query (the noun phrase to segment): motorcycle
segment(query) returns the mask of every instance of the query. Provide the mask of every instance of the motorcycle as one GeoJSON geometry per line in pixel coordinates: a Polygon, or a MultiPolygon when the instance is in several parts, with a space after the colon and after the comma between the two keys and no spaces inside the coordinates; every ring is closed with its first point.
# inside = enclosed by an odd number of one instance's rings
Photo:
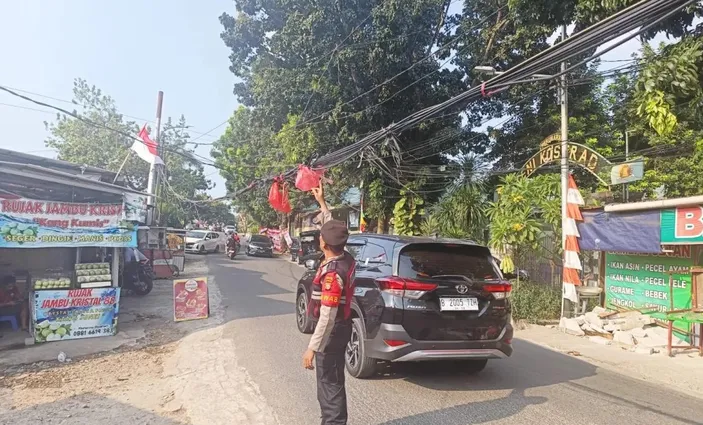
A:
{"type": "Polygon", "coordinates": [[[142,259],[137,265],[131,273],[126,273],[123,284],[123,288],[134,291],[138,295],[143,296],[149,294],[153,288],[153,280],[156,278],[152,267],[148,259],[142,259]]]}
{"type": "MultiPolygon", "coordinates": [[[[149,259],[138,250],[134,248],[134,252],[138,262],[129,266],[125,264],[124,268],[119,272],[119,286],[125,290],[132,291],[138,295],[143,296],[149,294],[153,288],[153,281],[156,277],[149,259]]],[[[106,261],[112,264],[112,254],[108,254],[106,261]]]]}
{"type": "Polygon", "coordinates": [[[231,245],[227,247],[227,255],[230,260],[233,260],[238,252],[239,252],[240,244],[235,242],[234,246],[231,246],[231,245]]]}

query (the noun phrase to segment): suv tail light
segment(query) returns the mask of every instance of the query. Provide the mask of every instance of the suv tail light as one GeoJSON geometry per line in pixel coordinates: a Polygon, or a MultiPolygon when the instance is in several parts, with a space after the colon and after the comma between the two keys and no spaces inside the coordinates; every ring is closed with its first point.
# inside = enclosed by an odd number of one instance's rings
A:
{"type": "Polygon", "coordinates": [[[487,284],[482,287],[487,292],[492,293],[492,294],[496,300],[500,300],[508,298],[512,289],[512,285],[508,282],[502,282],[498,284],[487,284]]]}
{"type": "Polygon", "coordinates": [[[435,290],[439,286],[435,284],[419,282],[394,276],[376,280],[381,291],[406,298],[413,299],[419,299],[428,292],[435,290]]]}

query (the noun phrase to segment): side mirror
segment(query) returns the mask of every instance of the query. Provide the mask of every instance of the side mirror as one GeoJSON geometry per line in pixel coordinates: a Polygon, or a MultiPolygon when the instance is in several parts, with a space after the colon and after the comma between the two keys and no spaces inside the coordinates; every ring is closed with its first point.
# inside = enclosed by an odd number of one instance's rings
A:
{"type": "Polygon", "coordinates": [[[309,270],[314,270],[317,268],[316,266],[317,261],[312,259],[308,259],[305,263],[305,267],[309,270]]]}

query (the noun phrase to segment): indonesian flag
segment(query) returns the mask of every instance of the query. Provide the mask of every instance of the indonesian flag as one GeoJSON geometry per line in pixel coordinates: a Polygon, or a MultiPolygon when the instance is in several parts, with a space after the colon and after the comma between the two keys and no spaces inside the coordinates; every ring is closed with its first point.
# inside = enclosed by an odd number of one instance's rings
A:
{"type": "Polygon", "coordinates": [[[143,142],[135,141],[132,146],[131,149],[136,152],[139,157],[145,161],[153,165],[163,165],[164,163],[158,155],[158,147],[157,142],[150,139],[149,135],[146,129],[146,123],[140,131],[138,136],[143,142]]]}
{"type": "Polygon", "coordinates": [[[577,304],[578,300],[578,295],[575,287],[582,284],[579,275],[582,267],[579,255],[580,250],[578,240],[580,236],[576,224],[577,221],[584,221],[579,207],[584,205],[584,201],[571,174],[568,182],[567,205],[567,210],[566,219],[564,223],[565,244],[563,270],[563,297],[577,304]]]}

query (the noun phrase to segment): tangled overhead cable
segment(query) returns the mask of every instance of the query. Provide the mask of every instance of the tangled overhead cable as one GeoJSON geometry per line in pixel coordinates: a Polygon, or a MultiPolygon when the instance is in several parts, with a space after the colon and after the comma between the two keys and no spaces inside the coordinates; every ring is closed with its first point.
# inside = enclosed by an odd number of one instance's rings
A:
{"type": "MultiPolygon", "coordinates": [[[[623,44],[633,38],[639,36],[698,0],[643,0],[583,30],[528,59],[516,66],[442,103],[428,107],[414,113],[399,121],[366,136],[348,146],[326,154],[310,162],[310,167],[314,169],[328,169],[351,159],[371,146],[414,127],[427,120],[435,117],[442,112],[453,108],[460,109],[470,102],[499,93],[515,85],[530,82],[551,80],[569,72],[623,44]],[[617,42],[556,74],[542,77],[532,77],[536,74],[627,34],[617,42]]],[[[254,181],[248,186],[237,191],[234,196],[250,190],[259,184],[270,181],[279,176],[288,179],[292,179],[298,169],[292,169],[280,175],[272,176],[254,181]]]]}

